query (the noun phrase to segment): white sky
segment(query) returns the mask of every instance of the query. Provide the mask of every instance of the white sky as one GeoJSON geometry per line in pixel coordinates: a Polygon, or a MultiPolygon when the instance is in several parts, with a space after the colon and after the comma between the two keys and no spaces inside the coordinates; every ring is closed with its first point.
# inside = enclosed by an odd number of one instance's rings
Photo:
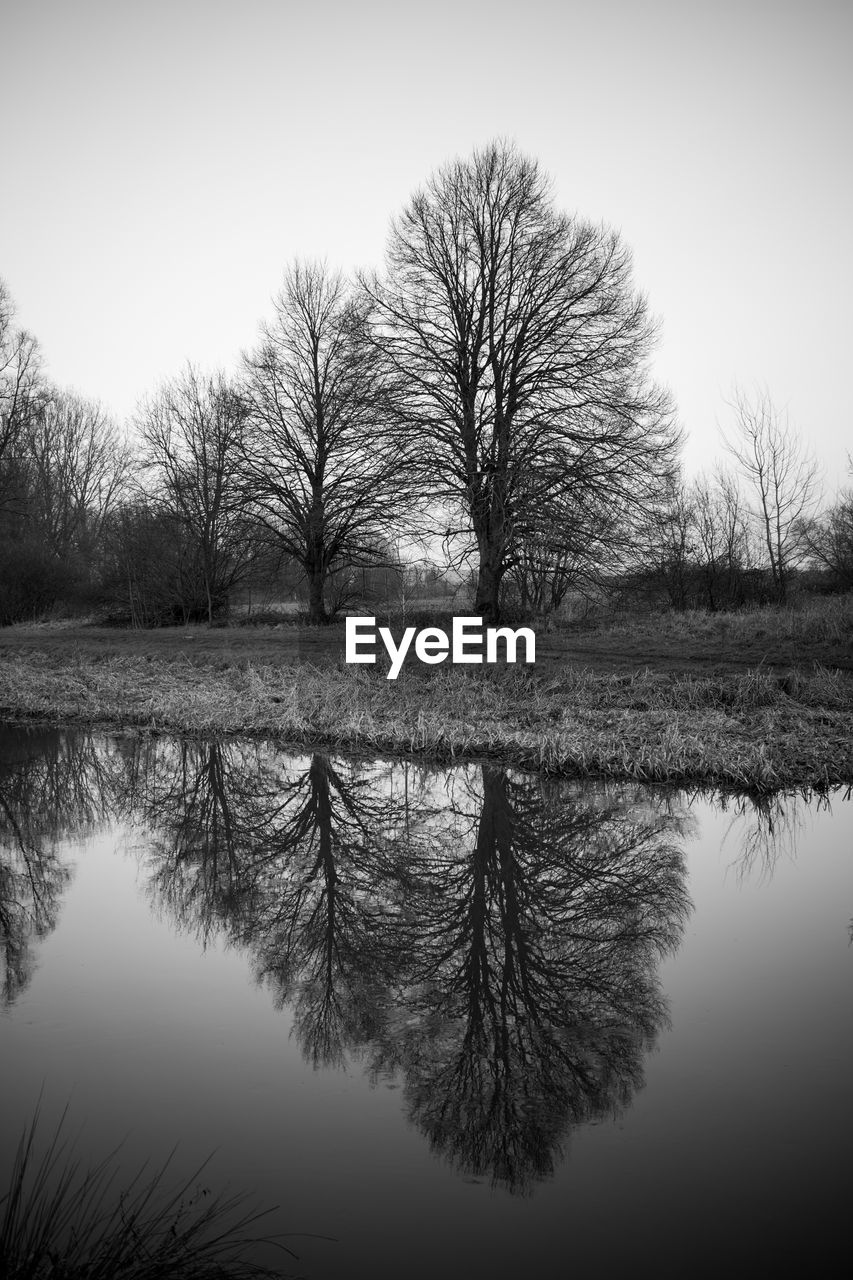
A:
{"type": "Polygon", "coordinates": [[[434,0],[302,0],[0,0],[0,102],[3,124],[0,187],[0,271],[18,305],[18,320],[39,336],[53,380],[101,400],[119,417],[187,360],[229,368],[254,339],[289,259],[317,255],[347,270],[381,265],[389,219],[436,166],[498,136],[511,138],[551,174],[558,206],[618,227],[635,254],[636,279],[664,324],[655,369],[674,391],[688,436],[685,458],[690,471],[720,456],[717,430],[733,380],[765,386],[810,442],[823,467],[828,492],[845,480],[845,453],[853,448],[849,386],[853,330],[853,130],[853,5],[847,0],[598,0],[434,0]]]}

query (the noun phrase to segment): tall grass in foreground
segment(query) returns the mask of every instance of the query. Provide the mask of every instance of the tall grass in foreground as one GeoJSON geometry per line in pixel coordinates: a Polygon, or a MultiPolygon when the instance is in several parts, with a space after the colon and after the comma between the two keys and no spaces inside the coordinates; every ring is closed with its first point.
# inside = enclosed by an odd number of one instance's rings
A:
{"type": "Polygon", "coordinates": [[[247,1255],[263,1244],[296,1256],[273,1237],[257,1234],[257,1224],[271,1211],[251,1209],[245,1196],[214,1196],[196,1185],[204,1165],[187,1181],[170,1190],[165,1184],[169,1162],[148,1177],[144,1166],[126,1186],[118,1187],[119,1167],[117,1150],[94,1166],[84,1169],[64,1133],[67,1112],[63,1115],[45,1151],[37,1153],[38,1110],[19,1141],[8,1190],[0,1199],[0,1274],[7,1280],[166,1280],[246,1280],[284,1275],[281,1270],[247,1260],[247,1255]]]}

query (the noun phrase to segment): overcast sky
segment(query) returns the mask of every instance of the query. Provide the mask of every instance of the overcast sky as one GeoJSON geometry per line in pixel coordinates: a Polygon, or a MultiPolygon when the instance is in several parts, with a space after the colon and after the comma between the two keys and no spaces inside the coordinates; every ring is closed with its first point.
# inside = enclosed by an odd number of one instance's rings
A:
{"type": "Polygon", "coordinates": [[[438,165],[498,136],[512,139],[552,175],[557,206],[615,226],[634,251],[636,282],[663,323],[655,371],[673,389],[688,436],[685,458],[690,471],[715,460],[733,381],[764,386],[814,446],[830,492],[841,481],[853,437],[849,387],[853,331],[853,181],[851,177],[853,6],[848,0],[584,1],[410,0],[0,0],[3,142],[0,199],[0,272],[18,305],[18,320],[39,337],[52,379],[103,401],[119,418],[130,415],[138,399],[187,360],[232,368],[241,350],[252,344],[288,260],[317,255],[346,270],[381,265],[389,219],[438,165]]]}

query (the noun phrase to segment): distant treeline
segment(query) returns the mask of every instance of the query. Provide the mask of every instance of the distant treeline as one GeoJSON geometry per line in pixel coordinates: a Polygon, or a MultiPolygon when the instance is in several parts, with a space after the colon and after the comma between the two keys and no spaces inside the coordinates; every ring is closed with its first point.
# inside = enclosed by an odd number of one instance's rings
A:
{"type": "Polygon", "coordinates": [[[322,624],[346,607],[380,601],[388,608],[466,588],[465,607],[493,622],[503,615],[549,616],[574,599],[616,592],[678,608],[730,609],[752,601],[786,601],[803,569],[822,590],[853,587],[853,492],[820,509],[815,465],[766,392],[732,394],[729,465],[687,486],[679,469],[680,432],[670,396],[648,374],[656,332],[644,296],[634,287],[630,253],[613,230],[554,210],[548,180],[536,162],[499,142],[436,171],[392,223],[385,271],[348,280],[321,264],[296,262],[286,272],[268,321],[232,376],[189,367],[151,392],[122,431],[100,405],[49,384],[36,338],[17,327],[9,293],[0,281],[0,624],[35,618],[61,607],[145,626],[222,618],[238,603],[301,599],[307,620],[322,624]]]}

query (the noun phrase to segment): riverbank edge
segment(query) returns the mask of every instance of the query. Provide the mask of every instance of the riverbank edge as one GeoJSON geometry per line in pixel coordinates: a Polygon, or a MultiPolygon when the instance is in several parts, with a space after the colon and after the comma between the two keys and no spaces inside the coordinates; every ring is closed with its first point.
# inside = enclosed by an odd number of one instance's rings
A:
{"type": "Polygon", "coordinates": [[[15,722],[169,733],[199,737],[244,735],[269,737],[293,746],[424,757],[438,762],[485,759],[559,776],[702,785],[761,792],[800,787],[824,788],[853,783],[853,679],[843,672],[820,669],[779,674],[759,668],[740,673],[672,674],[644,670],[607,675],[569,667],[537,674],[533,668],[433,668],[428,676],[405,672],[393,683],[378,669],[331,664],[278,666],[107,656],[29,653],[0,659],[0,719],[15,722]]]}

